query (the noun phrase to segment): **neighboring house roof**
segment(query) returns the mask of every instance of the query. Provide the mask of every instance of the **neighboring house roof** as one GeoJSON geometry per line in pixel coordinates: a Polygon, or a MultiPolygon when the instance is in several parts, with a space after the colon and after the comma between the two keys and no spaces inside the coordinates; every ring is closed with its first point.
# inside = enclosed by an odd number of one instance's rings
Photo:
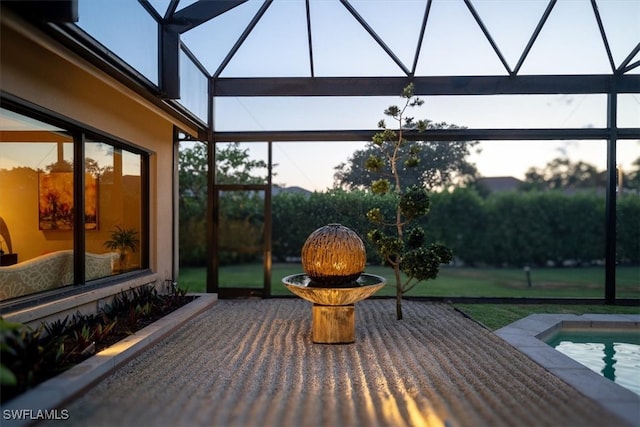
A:
{"type": "Polygon", "coordinates": [[[521,184],[524,182],[514,177],[508,176],[504,176],[502,177],[483,177],[478,179],[477,182],[480,185],[486,188],[491,192],[517,191],[521,184]]]}

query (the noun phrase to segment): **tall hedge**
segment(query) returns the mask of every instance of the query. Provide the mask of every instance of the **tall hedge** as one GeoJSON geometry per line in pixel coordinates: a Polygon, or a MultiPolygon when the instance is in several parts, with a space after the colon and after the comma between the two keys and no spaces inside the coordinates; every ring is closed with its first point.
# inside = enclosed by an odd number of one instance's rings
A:
{"type": "Polygon", "coordinates": [[[482,198],[476,192],[465,189],[457,189],[450,193],[446,192],[431,195],[431,210],[427,217],[424,227],[427,233],[427,239],[431,241],[444,244],[451,248],[454,254],[454,258],[473,265],[482,260],[485,249],[484,244],[488,219],[482,198]]]}
{"type": "Polygon", "coordinates": [[[616,212],[617,218],[616,243],[617,241],[616,252],[616,259],[621,263],[640,264],[640,197],[632,195],[626,195],[617,201],[617,208],[616,212]]]}
{"type": "MultiPolygon", "coordinates": [[[[494,194],[484,198],[471,189],[457,189],[453,191],[431,194],[431,209],[423,225],[429,241],[445,244],[452,249],[458,262],[474,266],[504,266],[586,264],[603,261],[605,254],[605,200],[602,195],[591,193],[565,194],[561,192],[518,192],[494,194]]],[[[274,195],[272,204],[273,222],[272,236],[274,261],[281,261],[299,257],[303,243],[313,230],[330,223],[340,223],[354,230],[361,236],[367,248],[368,263],[380,263],[381,259],[366,240],[366,235],[371,226],[365,215],[374,205],[393,213],[395,204],[390,196],[375,196],[365,192],[333,190],[328,192],[305,194],[284,192],[274,195]]],[[[617,201],[617,261],[622,264],[640,264],[640,196],[626,195],[617,201]]],[[[206,260],[205,223],[204,215],[181,226],[180,235],[181,262],[197,264],[206,260]]],[[[243,204],[243,211],[235,215],[240,219],[246,219],[248,205],[243,204]]],[[[255,225],[240,234],[253,232],[255,225]]],[[[239,211],[239,205],[234,203],[232,211],[239,211]]],[[[262,203],[255,203],[255,209],[262,209],[262,203]]],[[[262,213],[255,213],[254,218],[260,218],[262,213]]]]}
{"type": "MultiPolygon", "coordinates": [[[[339,223],[355,231],[365,242],[369,262],[378,263],[382,261],[366,240],[366,234],[371,226],[365,215],[372,207],[377,206],[373,195],[358,191],[347,192],[340,190],[332,190],[324,193],[315,192],[310,194],[294,193],[280,193],[273,197],[272,210],[273,223],[272,234],[272,252],[275,260],[282,261],[290,257],[299,257],[303,243],[310,233],[318,228],[331,223],[339,223]]],[[[393,202],[388,196],[385,204],[383,201],[383,208],[393,212],[394,206],[393,202]]]]}
{"type": "Polygon", "coordinates": [[[513,266],[534,265],[561,265],[568,262],[585,263],[604,259],[604,199],[594,194],[587,194],[568,196],[558,192],[525,192],[500,194],[488,198],[485,203],[485,213],[488,219],[485,233],[485,252],[482,260],[490,265],[509,265],[513,266]]]}
{"type": "MultiPolygon", "coordinates": [[[[605,201],[603,196],[595,193],[581,193],[570,195],[559,192],[522,192],[500,193],[483,198],[471,189],[457,189],[451,192],[431,194],[431,210],[424,225],[428,240],[444,244],[452,249],[457,260],[465,265],[524,266],[583,264],[600,262],[604,259],[605,225],[605,201]]],[[[277,260],[298,255],[304,241],[310,232],[323,225],[333,222],[338,222],[353,229],[364,238],[370,226],[363,215],[372,205],[372,195],[359,192],[336,192],[314,193],[310,196],[285,194],[280,194],[273,198],[274,230],[274,254],[277,260]]],[[[640,196],[624,196],[617,203],[617,256],[621,263],[640,263],[640,196]]],[[[381,262],[375,252],[368,246],[368,262],[381,262]]],[[[390,198],[384,206],[393,210],[393,204],[390,198]]]]}

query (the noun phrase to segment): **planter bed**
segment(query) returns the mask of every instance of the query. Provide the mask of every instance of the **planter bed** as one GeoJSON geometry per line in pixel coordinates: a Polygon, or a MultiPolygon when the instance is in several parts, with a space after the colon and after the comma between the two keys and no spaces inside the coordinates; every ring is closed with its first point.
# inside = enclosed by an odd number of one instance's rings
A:
{"type": "Polygon", "coordinates": [[[217,294],[196,294],[197,298],[191,302],[156,321],[124,339],[98,353],[59,375],[48,380],[7,402],[2,405],[3,413],[2,426],[16,426],[29,425],[41,415],[43,411],[50,411],[49,416],[64,416],[63,413],[52,411],[61,408],[63,404],[71,400],[88,388],[92,386],[105,377],[114,370],[172,333],[191,319],[202,312],[212,307],[217,301],[217,294]],[[8,414],[17,414],[22,413],[22,417],[4,417],[8,414]]]}

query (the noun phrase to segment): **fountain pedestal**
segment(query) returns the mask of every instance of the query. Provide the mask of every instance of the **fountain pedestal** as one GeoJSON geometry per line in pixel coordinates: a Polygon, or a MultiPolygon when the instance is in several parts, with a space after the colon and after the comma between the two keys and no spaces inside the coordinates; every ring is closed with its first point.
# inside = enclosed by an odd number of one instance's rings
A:
{"type": "Polygon", "coordinates": [[[334,344],[341,343],[345,344],[355,342],[355,304],[343,306],[326,306],[313,303],[312,309],[312,342],[317,343],[334,344]]]}
{"type": "Polygon", "coordinates": [[[325,287],[314,284],[307,274],[299,274],[288,276],[282,279],[285,286],[293,293],[302,298],[313,303],[312,310],[312,339],[313,343],[334,344],[345,344],[355,342],[355,303],[369,297],[385,285],[386,281],[383,277],[364,273],[357,280],[340,287],[325,287]]]}

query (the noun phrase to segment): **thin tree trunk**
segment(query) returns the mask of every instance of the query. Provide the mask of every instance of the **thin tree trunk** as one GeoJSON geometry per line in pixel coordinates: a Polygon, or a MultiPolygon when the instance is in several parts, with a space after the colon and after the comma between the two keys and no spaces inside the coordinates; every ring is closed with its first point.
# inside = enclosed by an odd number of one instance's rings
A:
{"type": "Polygon", "coordinates": [[[402,290],[398,288],[396,295],[396,310],[397,320],[402,320],[403,317],[402,312],[402,290]]]}
{"type": "MultiPolygon", "coordinates": [[[[402,320],[402,298],[403,296],[402,283],[400,275],[400,264],[402,255],[396,255],[395,259],[394,270],[396,285],[396,310],[397,320],[402,320]]],[[[401,144],[402,138],[402,113],[398,119],[399,126],[398,141],[395,147],[391,164],[392,166],[392,172],[395,179],[395,185],[397,194],[402,194],[402,189],[400,181],[400,177],[397,168],[397,154],[401,144]]],[[[403,242],[403,234],[402,213],[399,204],[396,209],[396,226],[398,239],[403,242]]]]}
{"type": "Polygon", "coordinates": [[[402,298],[403,294],[402,285],[400,274],[399,266],[395,265],[394,268],[394,272],[396,283],[396,310],[397,320],[402,320],[402,298]]]}

